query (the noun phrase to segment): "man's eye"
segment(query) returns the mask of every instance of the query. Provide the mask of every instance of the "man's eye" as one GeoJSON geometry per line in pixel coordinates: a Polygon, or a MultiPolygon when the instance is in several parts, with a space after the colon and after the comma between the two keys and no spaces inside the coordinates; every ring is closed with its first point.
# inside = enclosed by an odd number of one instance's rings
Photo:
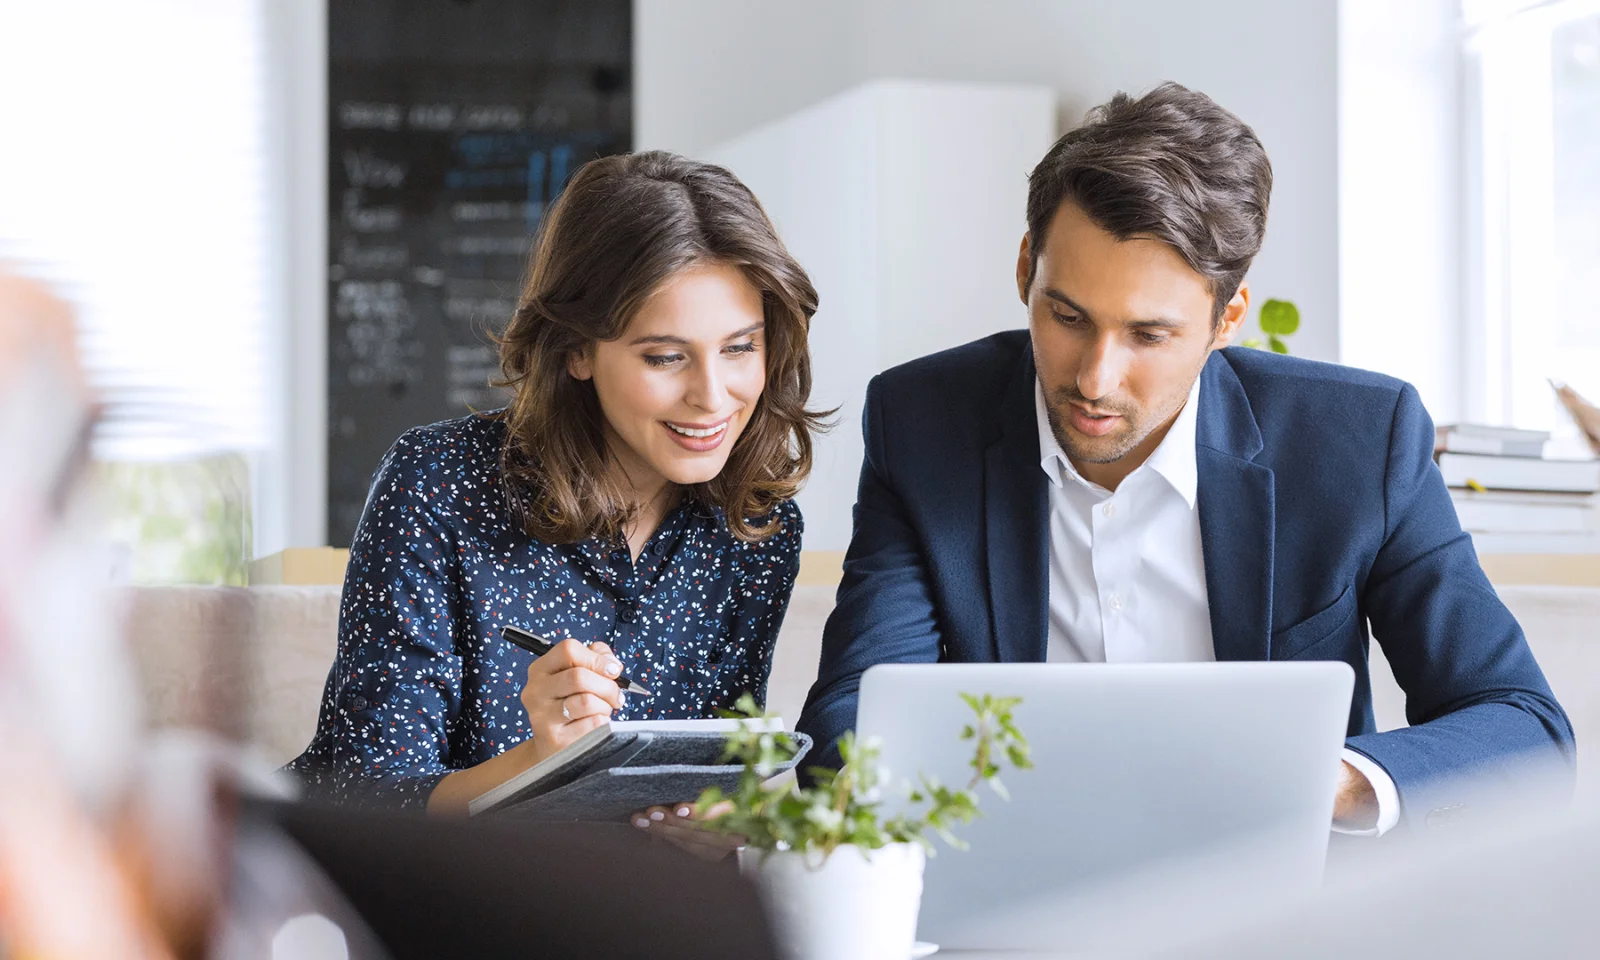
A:
{"type": "Polygon", "coordinates": [[[1052,311],[1055,320],[1063,325],[1072,326],[1081,323],[1082,319],[1079,315],[1063,314],[1058,311],[1052,311]]]}
{"type": "Polygon", "coordinates": [[[1163,343],[1168,339],[1165,335],[1146,332],[1140,332],[1135,334],[1140,342],[1147,345],[1155,345],[1163,343]]]}
{"type": "Polygon", "coordinates": [[[682,355],[677,354],[667,355],[661,355],[645,354],[644,359],[647,364],[654,367],[664,367],[677,362],[682,359],[682,355]]]}

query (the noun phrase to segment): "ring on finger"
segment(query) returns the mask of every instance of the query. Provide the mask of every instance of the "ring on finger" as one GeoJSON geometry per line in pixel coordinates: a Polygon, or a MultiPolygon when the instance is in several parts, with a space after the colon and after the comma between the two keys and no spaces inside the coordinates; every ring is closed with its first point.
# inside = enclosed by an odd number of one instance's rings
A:
{"type": "Polygon", "coordinates": [[[563,718],[570,721],[572,718],[569,709],[569,702],[570,698],[563,698],[561,710],[563,718]]]}

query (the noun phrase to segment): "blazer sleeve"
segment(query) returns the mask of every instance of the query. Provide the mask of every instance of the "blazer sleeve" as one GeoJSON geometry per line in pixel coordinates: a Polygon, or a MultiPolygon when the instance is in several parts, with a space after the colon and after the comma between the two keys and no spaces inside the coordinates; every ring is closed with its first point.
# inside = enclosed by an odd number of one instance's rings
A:
{"type": "Polygon", "coordinates": [[[448,733],[461,709],[462,663],[454,642],[459,575],[453,533],[430,507],[431,480],[426,473],[427,450],[414,431],[400,438],[381,464],[353,540],[341,601],[336,656],[326,682],[315,738],[305,753],[290,765],[316,791],[338,802],[404,807],[425,805],[435,785],[452,770],[448,733]]]}
{"type": "Polygon", "coordinates": [[[1402,820],[1414,828],[1433,821],[1432,814],[1465,806],[1469,784],[1515,783],[1533,769],[1569,778],[1576,753],[1572,729],[1530,650],[1520,626],[1495,593],[1479,563],[1469,536],[1462,531],[1441,475],[1432,460],[1434,428],[1413,387],[1405,385],[1399,394],[1392,422],[1384,488],[1385,536],[1368,575],[1363,600],[1374,637],[1379,641],[1405,695],[1409,728],[1349,738],[1347,746],[1379,763],[1393,779],[1401,800],[1402,820]]]}
{"type": "Polygon", "coordinates": [[[882,378],[874,378],[868,385],[863,414],[864,455],[853,518],[853,531],[835,604],[825,626],[818,675],[796,728],[813,738],[815,766],[839,767],[837,739],[855,724],[860,675],[871,665],[882,663],[930,663],[939,661],[942,639],[919,534],[895,485],[887,449],[882,378]]]}

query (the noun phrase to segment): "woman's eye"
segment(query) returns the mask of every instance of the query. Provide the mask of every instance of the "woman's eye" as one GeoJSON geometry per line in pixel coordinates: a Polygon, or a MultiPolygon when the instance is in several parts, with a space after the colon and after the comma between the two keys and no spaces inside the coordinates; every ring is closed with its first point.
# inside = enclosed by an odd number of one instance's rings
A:
{"type": "Polygon", "coordinates": [[[677,362],[683,358],[680,354],[662,355],[645,354],[644,359],[647,364],[653,367],[664,367],[677,362]]]}
{"type": "Polygon", "coordinates": [[[757,352],[757,346],[754,341],[730,345],[725,349],[727,353],[738,354],[749,354],[757,352]]]}

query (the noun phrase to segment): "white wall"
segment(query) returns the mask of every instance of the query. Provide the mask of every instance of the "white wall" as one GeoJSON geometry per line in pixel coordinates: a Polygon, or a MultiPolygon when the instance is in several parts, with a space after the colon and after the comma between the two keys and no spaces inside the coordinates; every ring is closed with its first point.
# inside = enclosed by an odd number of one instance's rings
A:
{"type": "Polygon", "coordinates": [[[886,367],[1016,325],[1015,245],[1023,230],[1027,172],[1054,139],[1054,94],[1045,87],[888,80],[864,84],[701,152],[706,159],[728,166],[759,195],[793,255],[806,266],[822,298],[810,332],[814,407],[838,409],[836,427],[817,441],[813,472],[798,500],[807,522],[806,547],[815,550],[844,550],[848,544],[862,449],[860,431],[861,403],[869,378],[886,367]]]}
{"type": "Polygon", "coordinates": [[[1463,417],[1463,263],[1461,81],[1456,0],[1341,0],[1339,7],[1339,130],[1340,362],[1396,375],[1414,384],[1437,423],[1463,417]]]}
{"type": "Polygon", "coordinates": [[[860,60],[868,41],[857,28],[860,0],[752,0],[634,0],[634,62],[635,146],[639,149],[665,149],[691,156],[771,120],[781,117],[858,83],[863,77],[860,60]]]}
{"type": "MultiPolygon", "coordinates": [[[[869,0],[799,4],[751,3],[741,0],[635,0],[636,144],[694,154],[725,138],[867,79],[889,77],[1041,84],[1057,92],[1064,127],[1077,123],[1084,110],[1120,90],[1139,91],[1171,79],[1208,93],[1257,129],[1274,161],[1276,184],[1267,240],[1250,278],[1258,300],[1272,295],[1296,300],[1304,325],[1290,343],[1296,354],[1331,360],[1339,357],[1337,49],[1337,0],[1216,0],[1204,4],[1181,0],[996,0],[869,0]]],[[[1019,304],[1015,326],[1025,323],[1019,304]]]]}

